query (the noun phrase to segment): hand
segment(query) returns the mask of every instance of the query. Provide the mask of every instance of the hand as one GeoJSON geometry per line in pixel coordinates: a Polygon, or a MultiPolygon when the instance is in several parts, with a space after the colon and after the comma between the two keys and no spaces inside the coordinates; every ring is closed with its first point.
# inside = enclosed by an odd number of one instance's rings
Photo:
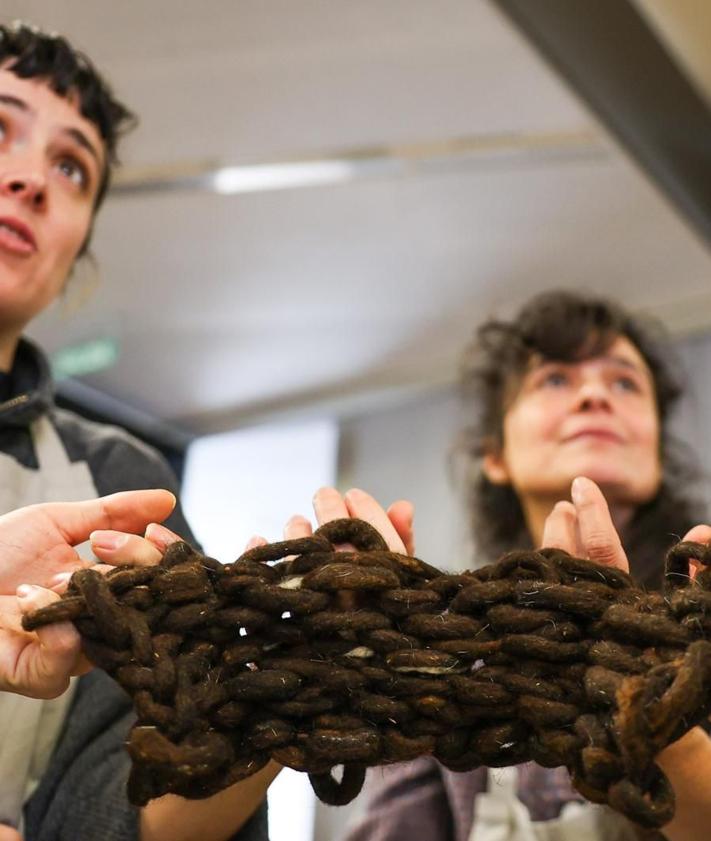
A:
{"type": "Polygon", "coordinates": [[[83,502],[38,504],[19,509],[0,517],[0,595],[14,594],[19,584],[28,583],[46,586],[55,583],[57,574],[65,575],[86,566],[73,547],[86,541],[95,529],[117,528],[126,531],[143,530],[150,521],[165,519],[175,506],[175,496],[166,490],[144,490],[125,492],[83,502]]]}
{"type": "Polygon", "coordinates": [[[592,481],[584,477],[578,477],[573,482],[571,494],[573,502],[562,501],[557,503],[547,518],[544,527],[542,546],[562,549],[574,556],[584,558],[601,564],[616,567],[628,573],[629,569],[628,560],[612,520],[607,503],[599,487],[592,481]]]}
{"type": "MultiPolygon", "coordinates": [[[[414,551],[413,522],[413,505],[408,501],[402,500],[394,503],[386,510],[370,495],[361,490],[352,489],[342,496],[335,488],[323,487],[314,495],[313,505],[318,525],[342,518],[359,518],[371,524],[385,539],[391,551],[412,555],[414,551]]],[[[307,536],[312,533],[312,525],[306,518],[297,515],[289,520],[285,529],[285,539],[293,539],[307,536]]]]}
{"type": "MultiPolygon", "coordinates": [[[[599,487],[592,481],[584,477],[578,477],[573,482],[571,493],[573,502],[561,501],[556,504],[545,521],[542,546],[562,549],[577,557],[585,558],[598,563],[615,567],[628,573],[629,569],[628,560],[611,517],[607,503],[599,487]]],[[[711,543],[711,526],[702,524],[693,527],[682,540],[703,543],[711,543]]],[[[698,567],[692,562],[690,571],[693,579],[698,567]]]]}
{"type": "Polygon", "coordinates": [[[4,825],[0,825],[0,841],[23,841],[22,837],[19,832],[15,829],[11,827],[4,825]]]}
{"type": "MultiPolygon", "coordinates": [[[[56,697],[68,688],[70,675],[88,671],[90,665],[81,653],[81,638],[72,623],[66,622],[45,626],[32,633],[26,632],[21,627],[22,614],[47,606],[60,598],[56,592],[33,585],[22,585],[18,588],[17,597],[0,596],[0,690],[46,699],[56,697]]],[[[0,841],[4,838],[0,826],[0,841]]]]}

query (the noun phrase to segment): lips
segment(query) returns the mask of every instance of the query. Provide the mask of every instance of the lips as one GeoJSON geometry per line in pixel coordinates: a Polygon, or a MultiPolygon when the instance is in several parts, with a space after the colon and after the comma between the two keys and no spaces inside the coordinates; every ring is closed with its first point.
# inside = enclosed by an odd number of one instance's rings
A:
{"type": "Polygon", "coordinates": [[[624,443],[623,437],[612,430],[600,427],[586,427],[564,437],[564,442],[568,442],[587,439],[592,440],[607,441],[615,443],[624,443]]]}
{"type": "Polygon", "coordinates": [[[30,228],[25,223],[14,217],[4,216],[0,218],[0,248],[9,252],[21,255],[28,255],[34,253],[37,249],[37,244],[34,236],[30,228]]]}

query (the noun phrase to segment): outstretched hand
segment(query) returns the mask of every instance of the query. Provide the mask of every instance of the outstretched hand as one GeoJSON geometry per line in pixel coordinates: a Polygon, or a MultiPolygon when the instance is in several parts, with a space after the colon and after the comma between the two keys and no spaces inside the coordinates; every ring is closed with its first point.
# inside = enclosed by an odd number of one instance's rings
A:
{"type": "Polygon", "coordinates": [[[20,628],[22,614],[50,604],[59,597],[54,591],[38,585],[61,585],[60,580],[86,565],[73,547],[83,542],[97,529],[113,526],[127,530],[143,530],[150,521],[167,517],[175,506],[175,496],[161,489],[120,493],[85,502],[36,504],[0,516],[0,685],[0,689],[40,698],[54,698],[67,688],[70,676],[87,670],[90,664],[81,656],[79,635],[71,623],[62,623],[29,633],[20,628]]]}
{"type": "Polygon", "coordinates": [[[574,556],[584,558],[605,565],[611,566],[629,572],[629,563],[611,516],[606,500],[598,486],[592,481],[584,477],[578,477],[573,481],[571,493],[573,502],[563,501],[557,503],[545,521],[542,546],[562,549],[574,556]]]}
{"type": "MultiPolygon", "coordinates": [[[[557,503],[545,521],[542,546],[562,549],[573,555],[629,572],[629,562],[612,519],[606,500],[599,487],[592,480],[579,476],[573,482],[571,492],[572,502],[562,501],[557,503]]],[[[693,527],[682,540],[703,543],[711,543],[711,526],[703,524],[693,527]]],[[[695,576],[697,568],[692,560],[691,567],[691,578],[695,576]]]]}

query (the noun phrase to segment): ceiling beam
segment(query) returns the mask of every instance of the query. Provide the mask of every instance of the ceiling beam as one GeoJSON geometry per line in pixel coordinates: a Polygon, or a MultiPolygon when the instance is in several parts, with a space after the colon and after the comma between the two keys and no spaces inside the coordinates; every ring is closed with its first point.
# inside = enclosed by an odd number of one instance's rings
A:
{"type": "Polygon", "coordinates": [[[704,100],[674,61],[645,20],[627,0],[492,0],[537,48],[659,186],[706,241],[711,242],[711,164],[709,150],[711,134],[711,113],[704,100]]]}

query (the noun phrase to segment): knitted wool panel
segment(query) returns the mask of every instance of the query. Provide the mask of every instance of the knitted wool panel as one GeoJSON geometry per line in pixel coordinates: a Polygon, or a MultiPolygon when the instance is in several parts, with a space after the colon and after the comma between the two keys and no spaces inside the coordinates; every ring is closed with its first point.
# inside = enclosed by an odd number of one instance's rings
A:
{"type": "Polygon", "coordinates": [[[420,560],[388,551],[381,536],[361,520],[339,520],[323,526],[312,537],[258,547],[225,566],[182,543],[171,545],[159,567],[119,567],[104,576],[90,569],[74,573],[64,599],[25,618],[27,631],[51,622],[72,620],[81,633],[86,654],[132,695],[138,717],[127,744],[133,763],[128,798],[138,806],[169,791],[190,798],[206,797],[256,772],[271,759],[308,773],[317,796],[331,804],[345,804],[360,791],[366,767],[431,755],[453,771],[534,761],[546,767],[567,766],[577,789],[590,801],[608,804],[638,824],[652,829],[669,821],[674,813],[674,791],[653,757],[709,714],[711,697],[711,572],[704,569],[691,581],[688,561],[709,562],[705,547],[682,542],[668,554],[665,592],[645,592],[625,573],[550,549],[510,553],[486,568],[461,574],[444,574],[420,560]],[[344,765],[342,780],[336,782],[331,769],[344,765]],[[353,550],[336,551],[347,542],[353,550]]]}

